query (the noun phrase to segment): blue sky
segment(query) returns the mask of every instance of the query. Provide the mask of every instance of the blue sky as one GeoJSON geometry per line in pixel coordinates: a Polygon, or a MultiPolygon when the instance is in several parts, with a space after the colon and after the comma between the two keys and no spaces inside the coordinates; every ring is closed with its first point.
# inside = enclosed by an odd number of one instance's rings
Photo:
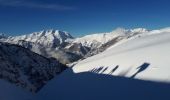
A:
{"type": "Polygon", "coordinates": [[[107,32],[111,31],[117,27],[132,28],[142,27],[150,29],[156,29],[170,26],[170,0],[0,0],[0,32],[5,33],[9,35],[16,35],[25,34],[46,29],[57,29],[66,31],[70,32],[74,36],[81,36],[87,34],[95,33],[100,32],[107,32]]]}

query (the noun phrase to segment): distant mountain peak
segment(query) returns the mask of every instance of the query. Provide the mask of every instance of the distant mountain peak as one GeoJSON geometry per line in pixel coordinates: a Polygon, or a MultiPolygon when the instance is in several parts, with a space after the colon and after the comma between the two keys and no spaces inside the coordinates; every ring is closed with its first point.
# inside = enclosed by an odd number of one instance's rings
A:
{"type": "MultiPolygon", "coordinates": [[[[56,37],[59,36],[62,38],[74,38],[67,32],[58,30],[50,29],[48,30],[43,30],[39,32],[35,32],[31,34],[33,35],[44,36],[50,36],[51,35],[56,37]]],[[[30,33],[29,35],[31,35],[30,33]]]]}
{"type": "Polygon", "coordinates": [[[58,30],[51,29],[49,30],[45,30],[37,32],[32,33],[30,34],[18,36],[12,37],[10,37],[6,40],[9,41],[16,42],[20,40],[28,41],[34,43],[40,44],[45,46],[48,47],[52,47],[56,48],[57,47],[68,39],[73,39],[73,37],[67,32],[62,31],[58,30]]]}
{"type": "Polygon", "coordinates": [[[145,28],[139,28],[129,29],[121,28],[117,28],[110,33],[119,33],[117,34],[124,33],[134,33],[139,32],[140,33],[149,32],[149,30],[145,28]]]}

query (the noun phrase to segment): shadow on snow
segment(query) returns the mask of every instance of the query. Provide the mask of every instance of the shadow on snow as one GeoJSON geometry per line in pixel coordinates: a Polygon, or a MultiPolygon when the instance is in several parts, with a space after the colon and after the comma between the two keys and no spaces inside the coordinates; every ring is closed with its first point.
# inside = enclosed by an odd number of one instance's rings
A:
{"type": "MultiPolygon", "coordinates": [[[[137,72],[132,75],[131,78],[133,78],[138,74],[146,70],[150,65],[151,64],[146,62],[144,63],[140,66],[136,68],[137,72]]],[[[98,73],[102,74],[103,73],[108,70],[108,67],[105,67],[103,66],[98,68],[94,68],[91,70],[89,70],[89,72],[98,73]]],[[[119,67],[119,65],[118,65],[112,69],[109,73],[109,75],[112,75],[119,67]]],[[[127,70],[127,72],[125,72],[121,73],[121,76],[125,76],[130,70],[131,69],[127,70]]]]}
{"type": "MultiPolygon", "coordinates": [[[[53,80],[42,89],[38,94],[41,100],[48,100],[46,99],[53,100],[127,100],[170,100],[170,84],[147,81],[144,81],[131,78],[127,78],[115,76],[99,74],[94,73],[90,72],[87,72],[75,74],[71,69],[69,69],[64,72],[56,79],[53,80]]],[[[145,63],[143,65],[139,67],[138,71],[133,75],[133,77],[144,70],[150,65],[145,63]]],[[[115,67],[113,71],[114,72],[118,67],[115,67]]],[[[100,71],[98,70],[100,69],[96,70],[94,71],[100,71]]]]}

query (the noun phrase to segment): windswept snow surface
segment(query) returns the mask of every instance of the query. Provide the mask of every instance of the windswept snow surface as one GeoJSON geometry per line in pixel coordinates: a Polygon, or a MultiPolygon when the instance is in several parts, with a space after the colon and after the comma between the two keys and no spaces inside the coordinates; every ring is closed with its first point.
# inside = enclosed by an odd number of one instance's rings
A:
{"type": "Polygon", "coordinates": [[[122,76],[140,79],[147,80],[163,82],[170,82],[170,72],[169,74],[170,66],[169,68],[170,63],[169,58],[170,60],[170,32],[165,31],[165,28],[164,31],[159,30],[159,33],[148,32],[146,36],[138,37],[128,40],[128,39],[123,43],[119,45],[111,47],[103,52],[97,55],[88,58],[82,61],[81,61],[73,67],[73,71],[76,73],[84,72],[88,72],[89,71],[101,74],[110,74],[116,76],[122,76]]]}

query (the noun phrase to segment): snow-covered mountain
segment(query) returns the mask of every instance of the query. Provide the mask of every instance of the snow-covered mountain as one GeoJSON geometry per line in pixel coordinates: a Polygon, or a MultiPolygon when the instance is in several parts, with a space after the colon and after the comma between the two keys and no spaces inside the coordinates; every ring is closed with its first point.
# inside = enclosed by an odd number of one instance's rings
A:
{"type": "Polygon", "coordinates": [[[99,33],[85,36],[80,38],[76,38],[73,42],[74,43],[80,43],[84,46],[87,47],[91,48],[90,49],[84,57],[85,58],[95,55],[102,52],[108,48],[113,45],[115,45],[123,40],[127,40],[125,39],[130,38],[137,36],[140,36],[141,34],[141,36],[146,33],[150,31],[144,28],[129,29],[119,28],[118,28],[112,31],[113,32],[103,33],[99,33]]]}
{"type": "MultiPolygon", "coordinates": [[[[73,38],[69,33],[57,30],[47,30],[45,31],[36,32],[26,35],[18,36],[1,39],[2,42],[5,42],[19,45],[29,49],[30,50],[41,55],[45,56],[49,58],[52,57],[56,58],[60,61],[64,63],[68,62],[68,59],[72,59],[69,57],[72,56],[72,58],[74,58],[74,54],[73,57],[72,54],[64,51],[65,50],[61,50],[66,43],[65,41],[68,39],[73,39],[73,38]]],[[[76,56],[75,54],[75,58],[79,58],[76,56]]]]}
{"type": "Polygon", "coordinates": [[[111,32],[105,33],[101,33],[89,35],[79,38],[73,38],[69,33],[57,30],[49,30],[37,32],[35,32],[31,34],[19,36],[4,38],[1,39],[2,42],[12,43],[13,44],[17,44],[24,47],[29,49],[34,52],[42,55],[48,57],[53,57],[57,59],[61,62],[65,64],[71,63],[88,57],[99,53],[103,51],[109,47],[124,39],[131,37],[132,37],[138,34],[142,34],[148,32],[148,30],[146,29],[140,28],[131,30],[127,30],[122,28],[119,28],[111,32]]]}
{"type": "Polygon", "coordinates": [[[43,99],[60,99],[65,100],[69,99],[78,100],[107,100],[111,99],[122,100],[145,100],[149,99],[156,100],[170,100],[170,72],[169,74],[170,66],[169,68],[170,62],[169,63],[170,55],[170,32],[168,27],[167,29],[155,30],[142,33],[130,36],[120,41],[116,44],[111,46],[101,53],[77,62],[77,64],[63,72],[58,79],[54,79],[48,84],[37,94],[38,98],[43,99]],[[66,87],[63,89],[59,89],[59,87],[66,87]],[[44,95],[48,93],[50,95],[44,95]]]}
{"type": "Polygon", "coordinates": [[[22,40],[38,44],[48,47],[54,47],[54,48],[59,46],[67,39],[71,39],[73,38],[69,33],[60,31],[58,30],[43,30],[43,31],[31,33],[31,34],[19,36],[11,37],[10,36],[7,40],[6,38],[7,43],[8,41],[11,42],[17,43],[17,42],[22,40]]]}
{"type": "Polygon", "coordinates": [[[30,50],[34,52],[49,58],[53,57],[57,59],[64,64],[67,64],[81,60],[100,53],[111,47],[116,46],[127,41],[137,37],[144,37],[142,36],[165,32],[169,32],[169,28],[166,28],[158,30],[154,30],[150,31],[144,28],[129,29],[117,28],[118,29],[111,31],[113,32],[99,33],[93,34],[78,38],[75,38],[69,34],[69,33],[57,30],[49,30],[31,33],[31,34],[19,36],[1,38],[0,41],[19,45],[29,49],[30,50]]]}
{"type": "Polygon", "coordinates": [[[85,46],[90,47],[95,45],[95,47],[99,47],[103,44],[105,44],[115,38],[120,37],[126,37],[132,35],[134,35],[138,33],[139,34],[143,33],[148,32],[148,30],[143,28],[132,29],[128,30],[130,29],[118,28],[112,31],[113,32],[103,33],[98,33],[90,35],[85,36],[80,38],[77,38],[73,41],[76,43],[81,43],[85,46]]]}
{"type": "MultiPolygon", "coordinates": [[[[120,29],[116,30],[116,32],[105,33],[96,35],[87,36],[80,38],[71,39],[67,39],[65,43],[69,43],[62,47],[56,47],[61,49],[59,51],[66,50],[71,50],[76,53],[81,53],[77,51],[84,49],[87,55],[89,52],[93,53],[99,50],[99,52],[95,55],[79,61],[73,66],[67,69],[58,76],[46,84],[39,92],[34,95],[21,90],[3,82],[0,85],[5,90],[3,93],[1,88],[0,92],[0,96],[2,99],[9,100],[17,99],[18,100],[48,100],[46,99],[55,100],[57,99],[62,100],[66,100],[70,99],[77,100],[105,100],[109,99],[124,100],[126,99],[131,100],[145,100],[149,99],[156,100],[170,100],[169,92],[170,94],[170,72],[169,74],[170,66],[169,58],[170,50],[170,28],[149,31],[145,29],[139,29],[128,30],[120,29]],[[97,48],[92,52],[92,47],[97,48]],[[107,37],[105,42],[103,37],[107,37]],[[96,37],[102,37],[100,38],[94,38],[96,37]]],[[[29,47],[38,45],[33,42],[23,41],[18,41],[29,47]],[[30,43],[30,45],[26,44],[30,43]]],[[[28,65],[26,60],[25,64],[23,60],[24,65],[28,65]]],[[[38,47],[42,47],[41,43],[38,47]]],[[[22,53],[17,54],[22,56],[22,53]]]]}
{"type": "Polygon", "coordinates": [[[30,91],[35,92],[42,88],[47,82],[60,73],[67,68],[66,66],[60,63],[55,59],[50,59],[42,56],[30,51],[27,49],[13,44],[3,43],[0,42],[0,79],[6,80],[7,81],[17,86],[22,87],[30,91]]]}

